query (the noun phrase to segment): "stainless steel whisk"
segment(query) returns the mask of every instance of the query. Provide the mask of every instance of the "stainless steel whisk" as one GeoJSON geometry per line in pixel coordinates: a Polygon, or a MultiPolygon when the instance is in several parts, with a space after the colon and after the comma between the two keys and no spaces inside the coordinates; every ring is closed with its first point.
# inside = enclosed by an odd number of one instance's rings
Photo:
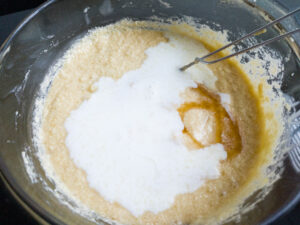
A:
{"type": "Polygon", "coordinates": [[[232,57],[241,54],[250,50],[270,43],[284,38],[295,33],[300,31],[300,28],[294,30],[278,36],[272,38],[239,51],[231,54],[224,57],[209,61],[205,60],[207,58],[223,50],[240,42],[243,40],[258,34],[259,32],[264,31],[264,29],[278,23],[282,20],[300,11],[300,8],[297,9],[271,22],[264,26],[259,28],[240,38],[206,55],[202,57],[196,57],[193,62],[190,63],[180,68],[181,71],[184,71],[190,67],[200,62],[206,64],[212,64],[232,57]]]}

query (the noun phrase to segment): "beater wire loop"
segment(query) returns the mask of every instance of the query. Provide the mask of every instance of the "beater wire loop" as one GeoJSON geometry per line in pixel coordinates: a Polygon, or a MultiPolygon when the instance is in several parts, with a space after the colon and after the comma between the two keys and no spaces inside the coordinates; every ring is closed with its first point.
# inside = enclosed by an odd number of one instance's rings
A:
{"type": "Polygon", "coordinates": [[[262,42],[236,52],[218,59],[208,61],[207,58],[227,48],[237,44],[241,42],[243,40],[256,35],[261,32],[265,29],[273,25],[278,23],[288,17],[300,11],[300,8],[297,9],[271,22],[262,27],[259,28],[240,38],[206,55],[202,57],[196,57],[194,61],[180,68],[181,71],[184,71],[190,67],[200,62],[206,64],[212,64],[232,57],[243,53],[260,46],[266,45],[272,42],[282,39],[295,33],[300,31],[300,28],[294,30],[278,36],[274,37],[262,42]]]}

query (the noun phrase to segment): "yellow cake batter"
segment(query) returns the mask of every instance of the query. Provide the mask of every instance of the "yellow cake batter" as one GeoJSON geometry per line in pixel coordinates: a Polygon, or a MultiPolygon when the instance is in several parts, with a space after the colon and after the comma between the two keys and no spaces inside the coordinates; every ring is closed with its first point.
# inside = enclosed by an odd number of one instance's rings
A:
{"type": "MultiPolygon", "coordinates": [[[[76,45],[58,73],[53,81],[47,96],[43,117],[42,129],[43,133],[43,143],[59,180],[68,188],[72,196],[100,215],[125,224],[185,224],[198,223],[205,224],[210,221],[218,221],[225,218],[231,213],[229,209],[239,204],[241,200],[237,197],[243,189],[256,175],[262,159],[266,155],[262,150],[270,147],[263,141],[266,136],[263,114],[260,103],[260,98],[255,92],[245,73],[241,69],[237,63],[228,60],[208,66],[218,78],[216,85],[218,92],[226,93],[231,96],[231,112],[233,120],[220,103],[220,99],[211,91],[201,85],[197,88],[188,90],[183,94],[186,101],[178,110],[185,126],[186,145],[192,150],[200,146],[222,142],[228,154],[227,160],[221,162],[221,176],[217,179],[208,181],[195,192],[177,196],[171,208],[157,214],[147,212],[137,218],[117,203],[109,203],[96,191],[89,187],[84,170],[78,169],[71,159],[65,143],[67,133],[64,126],[64,122],[69,116],[71,111],[75,109],[95,91],[93,85],[102,75],[118,79],[126,72],[139,68],[142,64],[146,57],[145,50],[168,40],[160,31],[126,27],[122,23],[93,32],[89,38],[85,40],[84,48],[80,45],[76,45]],[[217,114],[216,131],[216,137],[210,140],[198,140],[193,137],[194,121],[189,121],[193,116],[193,111],[199,108],[206,109],[217,114]]],[[[202,42],[208,50],[213,50],[207,43],[202,42]]],[[[196,41],[191,36],[191,41],[196,41]]]]}

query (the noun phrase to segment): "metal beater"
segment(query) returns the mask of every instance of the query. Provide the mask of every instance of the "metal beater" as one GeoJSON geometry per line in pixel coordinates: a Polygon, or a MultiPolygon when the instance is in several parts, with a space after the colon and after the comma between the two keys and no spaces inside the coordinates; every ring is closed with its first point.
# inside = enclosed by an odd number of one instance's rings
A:
{"type": "Polygon", "coordinates": [[[259,28],[244,36],[208,54],[202,57],[196,57],[193,62],[190,63],[180,68],[181,71],[184,71],[190,67],[200,62],[206,64],[212,64],[232,57],[243,53],[260,46],[266,45],[270,43],[284,38],[295,33],[300,31],[300,28],[294,30],[289,32],[267,40],[260,43],[236,52],[224,57],[209,61],[205,59],[223,50],[240,42],[243,40],[256,35],[261,32],[268,27],[278,23],[282,20],[300,11],[300,8],[297,9],[271,22],[264,26],[259,28]]]}

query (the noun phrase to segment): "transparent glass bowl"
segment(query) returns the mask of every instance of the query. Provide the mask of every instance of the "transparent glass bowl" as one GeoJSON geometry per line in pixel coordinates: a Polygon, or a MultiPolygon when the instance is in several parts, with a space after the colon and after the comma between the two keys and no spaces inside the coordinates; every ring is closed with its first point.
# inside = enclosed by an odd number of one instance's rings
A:
{"type": "MultiPolygon", "coordinates": [[[[42,5],[21,23],[1,47],[0,52],[0,162],[1,176],[8,186],[13,194],[20,202],[40,223],[63,224],[100,224],[105,222],[100,220],[90,221],[73,211],[66,205],[61,204],[50,190],[55,188],[54,184],[46,177],[38,159],[35,154],[36,150],[32,142],[32,115],[33,105],[40,84],[43,80],[48,69],[63,53],[70,45],[72,41],[84,35],[90,28],[106,25],[124,18],[131,18],[137,20],[146,20],[153,16],[164,18],[190,16],[196,19],[201,24],[207,24],[216,29],[221,29],[214,24],[220,24],[223,29],[229,30],[230,39],[234,40],[243,33],[247,33],[260,26],[265,24],[268,16],[263,16],[263,11],[267,11],[269,16],[280,16],[285,13],[284,9],[274,1],[267,0],[242,2],[212,0],[208,1],[183,0],[166,0],[162,1],[154,0],[145,1],[137,0],[126,1],[116,0],[52,0],[42,5]],[[39,175],[32,180],[28,175],[23,157],[29,158],[39,175]],[[47,184],[48,189],[44,188],[43,184],[47,184]],[[166,3],[170,3],[170,8],[166,3]]],[[[273,189],[264,200],[259,203],[250,211],[242,215],[239,224],[247,225],[258,224],[266,224],[274,220],[291,208],[300,199],[300,176],[297,162],[299,154],[300,145],[298,141],[298,125],[295,121],[292,128],[289,142],[292,146],[290,156],[283,159],[284,169],[281,179],[275,183],[273,189]]],[[[299,101],[300,93],[300,81],[299,58],[300,34],[294,34],[294,42],[290,39],[277,42],[269,45],[281,55],[292,54],[286,62],[281,91],[299,101]],[[296,76],[289,76],[294,72],[296,76]]],[[[300,27],[293,18],[289,18],[276,28],[270,28],[267,37],[273,36],[284,30],[290,30],[300,27]]],[[[251,203],[255,196],[246,202],[251,203]]],[[[76,204],[69,201],[70,206],[76,204]]],[[[228,222],[228,224],[236,224],[236,222],[228,222]]]]}

